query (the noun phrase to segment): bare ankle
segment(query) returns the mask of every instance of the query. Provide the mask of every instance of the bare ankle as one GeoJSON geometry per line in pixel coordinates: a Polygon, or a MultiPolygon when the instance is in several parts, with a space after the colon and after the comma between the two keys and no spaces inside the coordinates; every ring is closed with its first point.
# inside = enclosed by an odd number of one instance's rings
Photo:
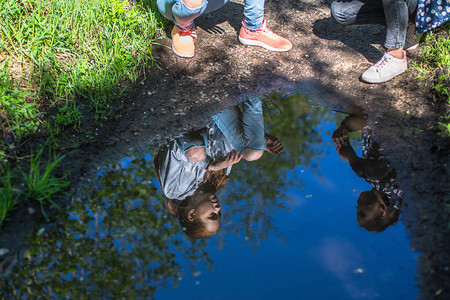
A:
{"type": "Polygon", "coordinates": [[[183,2],[188,8],[193,9],[199,8],[202,7],[204,0],[183,0],[183,2]]]}
{"type": "Polygon", "coordinates": [[[403,59],[404,57],[403,47],[395,49],[387,49],[387,51],[386,52],[390,55],[398,59],[403,59]]]}

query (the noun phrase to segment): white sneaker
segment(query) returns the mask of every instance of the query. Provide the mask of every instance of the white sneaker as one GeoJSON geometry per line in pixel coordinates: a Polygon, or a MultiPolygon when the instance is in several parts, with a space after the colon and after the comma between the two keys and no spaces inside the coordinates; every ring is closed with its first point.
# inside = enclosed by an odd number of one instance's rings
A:
{"type": "Polygon", "coordinates": [[[394,77],[401,74],[407,70],[407,64],[406,53],[407,52],[403,51],[403,59],[398,59],[394,57],[387,53],[385,53],[381,59],[376,63],[365,71],[361,76],[362,80],[368,83],[382,83],[388,81],[394,77]]]}
{"type": "Polygon", "coordinates": [[[415,28],[415,24],[413,23],[409,23],[407,28],[406,37],[405,41],[404,50],[409,51],[415,50],[418,46],[421,38],[423,34],[416,34],[415,28]]]}

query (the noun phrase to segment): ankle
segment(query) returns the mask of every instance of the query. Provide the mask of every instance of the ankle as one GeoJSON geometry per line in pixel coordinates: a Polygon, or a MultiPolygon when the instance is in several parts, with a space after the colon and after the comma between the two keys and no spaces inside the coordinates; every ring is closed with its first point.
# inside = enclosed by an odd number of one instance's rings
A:
{"type": "Polygon", "coordinates": [[[183,2],[185,5],[187,7],[191,9],[196,9],[202,7],[204,0],[183,0],[183,2]]]}
{"type": "Polygon", "coordinates": [[[386,52],[390,55],[398,59],[402,59],[404,58],[404,54],[403,47],[396,49],[386,49],[388,50],[386,52]]]}

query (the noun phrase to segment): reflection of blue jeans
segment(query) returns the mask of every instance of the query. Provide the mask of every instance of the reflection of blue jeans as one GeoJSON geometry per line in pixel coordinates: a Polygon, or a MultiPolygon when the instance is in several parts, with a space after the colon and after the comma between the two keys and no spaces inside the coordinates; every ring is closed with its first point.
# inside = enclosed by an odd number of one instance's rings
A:
{"type": "MultiPolygon", "coordinates": [[[[187,7],[182,0],[157,0],[157,5],[160,12],[168,19],[174,22],[177,27],[182,31],[190,30],[194,29],[194,19],[204,13],[208,13],[216,10],[226,4],[230,0],[203,0],[203,3],[201,7],[193,9],[187,7]]],[[[244,21],[247,28],[251,30],[259,29],[262,25],[264,13],[264,0],[245,0],[244,11],[244,21]]]]}
{"type": "Polygon", "coordinates": [[[337,0],[332,3],[331,10],[333,18],[339,23],[344,25],[359,24],[377,24],[386,25],[387,30],[386,34],[385,45],[386,49],[396,49],[404,46],[409,18],[414,19],[417,6],[419,0],[337,0]]]}
{"type": "Polygon", "coordinates": [[[194,131],[190,132],[180,137],[175,139],[176,142],[181,151],[185,154],[185,152],[193,148],[200,147],[206,148],[208,144],[207,135],[207,131],[203,128],[196,131],[194,131]]]}
{"type": "Polygon", "coordinates": [[[242,112],[238,107],[221,112],[213,117],[213,120],[219,129],[231,144],[233,148],[241,153],[245,149],[249,149],[262,151],[265,149],[264,126],[262,108],[262,104],[260,100],[246,100],[243,104],[242,112]]]}

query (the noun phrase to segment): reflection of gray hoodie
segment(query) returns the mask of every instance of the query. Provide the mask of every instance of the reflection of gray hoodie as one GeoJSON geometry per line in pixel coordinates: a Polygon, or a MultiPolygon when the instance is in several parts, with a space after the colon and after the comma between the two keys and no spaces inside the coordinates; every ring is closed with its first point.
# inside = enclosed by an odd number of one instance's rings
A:
{"type": "MultiPolygon", "coordinates": [[[[182,149],[183,140],[189,139],[189,134],[174,141],[170,142],[168,146],[160,149],[158,155],[159,172],[163,191],[165,196],[170,199],[183,200],[187,197],[192,195],[202,182],[208,165],[210,163],[224,158],[229,152],[233,150],[232,146],[216,126],[212,124],[200,130],[200,134],[202,135],[204,142],[194,146],[205,147],[207,157],[203,161],[197,162],[189,162],[182,149]]],[[[228,167],[225,173],[228,175],[232,167],[228,167]]]]}

